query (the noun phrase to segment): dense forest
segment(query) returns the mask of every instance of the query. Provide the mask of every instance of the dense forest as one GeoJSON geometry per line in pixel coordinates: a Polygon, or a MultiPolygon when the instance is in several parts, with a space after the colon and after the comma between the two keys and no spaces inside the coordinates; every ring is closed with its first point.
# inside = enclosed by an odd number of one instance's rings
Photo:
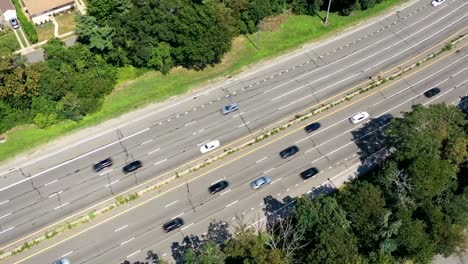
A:
{"type": "MultiPolygon", "coordinates": [[[[444,256],[453,255],[464,248],[464,232],[468,225],[468,115],[454,106],[434,105],[429,107],[417,106],[402,118],[393,119],[385,133],[386,147],[393,149],[392,154],[385,162],[368,173],[327,196],[321,195],[314,197],[307,195],[296,198],[289,213],[278,212],[269,218],[265,229],[247,228],[247,223],[237,226],[236,236],[232,236],[217,222],[208,228],[208,237],[187,236],[182,247],[173,247],[173,256],[178,263],[196,264],[247,263],[272,264],[295,263],[322,264],[351,263],[388,264],[409,261],[413,263],[430,263],[436,253],[444,256]]],[[[152,251],[148,263],[163,263],[152,251]]]]}
{"type": "MultiPolygon", "coordinates": [[[[79,121],[85,116],[99,110],[106,95],[112,91],[116,82],[116,71],[118,67],[130,66],[157,70],[167,74],[175,65],[198,70],[219,62],[225,53],[230,51],[232,40],[236,35],[257,32],[259,23],[265,18],[290,10],[297,14],[314,15],[318,10],[326,8],[328,3],[321,0],[124,0],[87,0],[87,15],[76,17],[78,24],[76,30],[79,43],[71,47],[65,47],[61,41],[53,39],[44,47],[46,61],[30,65],[17,55],[4,56],[0,61],[0,134],[18,125],[34,123],[41,129],[65,120],[79,121]]],[[[332,2],[332,10],[348,16],[353,9],[365,9],[374,6],[377,0],[337,0],[332,2]]]]}

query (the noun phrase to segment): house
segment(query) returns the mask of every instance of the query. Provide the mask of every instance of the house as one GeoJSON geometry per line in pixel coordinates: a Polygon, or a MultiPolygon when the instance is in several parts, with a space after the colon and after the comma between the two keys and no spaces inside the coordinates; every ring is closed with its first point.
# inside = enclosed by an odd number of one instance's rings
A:
{"type": "Polygon", "coordinates": [[[12,0],[0,0],[0,20],[2,24],[8,24],[4,22],[6,22],[9,21],[14,18],[17,19],[17,15],[16,10],[11,1],[12,0]]]}
{"type": "Polygon", "coordinates": [[[75,0],[22,0],[23,5],[25,8],[25,10],[29,15],[31,19],[36,25],[51,21],[50,20],[50,16],[62,12],[73,9],[75,4],[75,0]]]}

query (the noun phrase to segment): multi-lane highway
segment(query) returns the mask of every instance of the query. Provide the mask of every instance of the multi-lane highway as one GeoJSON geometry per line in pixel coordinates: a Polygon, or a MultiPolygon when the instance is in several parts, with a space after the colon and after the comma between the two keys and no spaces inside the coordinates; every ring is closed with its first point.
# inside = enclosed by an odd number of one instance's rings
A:
{"type": "MultiPolygon", "coordinates": [[[[186,169],[188,163],[204,159],[198,149],[202,143],[216,139],[221,141],[221,150],[228,144],[335,95],[374,76],[426,51],[455,33],[466,30],[468,9],[466,2],[454,0],[435,8],[425,1],[419,1],[406,8],[343,36],[286,58],[263,69],[184,98],[158,106],[155,111],[138,117],[130,123],[81,141],[56,153],[52,152],[27,162],[11,165],[14,169],[4,172],[0,181],[0,240],[3,246],[50,223],[110,197],[138,184],[181,166],[186,169]],[[92,163],[111,156],[114,162],[113,168],[97,173],[92,171],[92,163]],[[131,174],[123,174],[120,167],[134,159],[142,160],[144,167],[131,174]],[[231,101],[238,102],[241,107],[238,112],[224,116],[219,109],[231,101]]],[[[335,163],[356,161],[356,146],[351,140],[353,127],[346,121],[349,116],[364,108],[375,117],[387,112],[397,115],[402,110],[408,110],[411,104],[427,102],[420,94],[430,86],[446,86],[441,95],[434,100],[454,100],[465,86],[463,72],[467,66],[464,52],[459,52],[452,57],[391,88],[326,117],[321,121],[323,128],[305,140],[304,132],[300,129],[271,143],[262,143],[252,152],[240,153],[222,168],[189,183],[190,196],[180,194],[179,182],[173,182],[175,190],[153,198],[133,211],[111,219],[93,232],[86,232],[28,259],[29,263],[39,260],[48,261],[70,252],[73,262],[106,263],[121,260],[142,248],[158,248],[162,255],[171,241],[180,240],[180,233],[165,235],[160,228],[161,223],[171,217],[182,214],[186,221],[185,232],[198,232],[203,230],[211,218],[229,220],[233,212],[258,209],[263,198],[269,193],[281,198],[286,192],[296,195],[343,170],[335,163]],[[256,192],[251,190],[248,183],[264,172],[273,176],[275,184],[256,192]],[[206,189],[210,183],[223,178],[231,182],[230,190],[223,195],[209,196],[206,189]],[[297,174],[312,162],[324,172],[306,184],[301,184],[297,174]],[[276,152],[294,143],[301,149],[300,153],[287,160],[281,160],[276,152]],[[443,78],[456,73],[454,77],[447,80],[443,78]],[[418,84],[409,88],[411,81],[418,84]]]]}
{"type": "Polygon", "coordinates": [[[461,96],[468,94],[468,53],[466,47],[437,59],[401,79],[396,80],[333,110],[322,114],[312,121],[321,121],[322,127],[311,135],[305,132],[302,125],[294,126],[279,135],[236,154],[215,168],[203,170],[189,179],[179,179],[163,189],[159,194],[139,200],[109,217],[102,218],[78,230],[71,232],[71,236],[58,237],[46,245],[31,250],[28,255],[11,257],[10,261],[20,261],[26,263],[46,262],[65,255],[76,263],[117,263],[126,259],[132,260],[143,259],[146,251],[151,250],[167,257],[171,255],[171,246],[173,242],[180,242],[185,235],[192,234],[200,235],[206,232],[208,224],[214,220],[222,220],[234,226],[242,215],[247,223],[252,223],[264,216],[265,203],[281,203],[288,196],[293,197],[309,191],[330,179],[340,175],[344,172],[346,176],[353,173],[358,163],[366,158],[357,153],[364,152],[369,156],[383,153],[381,144],[373,148],[376,143],[374,135],[387,125],[389,116],[398,117],[405,111],[410,111],[413,104],[458,103],[461,96]],[[166,234],[161,227],[164,222],[174,217],[182,217],[186,223],[183,228],[166,234]],[[257,190],[251,190],[250,181],[267,174],[273,178],[272,184],[257,190]],[[226,180],[231,184],[225,191],[214,195],[209,194],[207,187],[211,184],[222,179],[226,180]],[[349,122],[349,114],[365,110],[372,118],[361,124],[354,125],[349,122]],[[312,166],[317,167],[321,172],[318,176],[306,181],[299,178],[299,173],[312,166]],[[300,152],[284,160],[278,155],[279,151],[294,144],[300,148],[300,152]],[[431,87],[439,87],[442,93],[432,98],[427,98],[422,94],[431,87]]]}

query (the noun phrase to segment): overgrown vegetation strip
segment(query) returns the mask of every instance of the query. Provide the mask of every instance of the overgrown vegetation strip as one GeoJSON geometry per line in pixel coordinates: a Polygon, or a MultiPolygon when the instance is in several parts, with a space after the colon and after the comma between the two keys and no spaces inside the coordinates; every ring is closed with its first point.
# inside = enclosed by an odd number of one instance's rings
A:
{"type": "Polygon", "coordinates": [[[38,42],[38,40],[37,33],[33,24],[28,20],[23,11],[20,4],[19,0],[12,0],[13,3],[15,7],[18,18],[21,24],[22,29],[23,29],[28,37],[30,42],[34,44],[38,42]]]}
{"type": "Polygon", "coordinates": [[[0,260],[12,255],[19,253],[36,245],[45,240],[72,229],[80,224],[87,223],[99,215],[105,213],[140,197],[146,193],[159,188],[178,178],[203,168],[218,160],[222,159],[229,155],[239,151],[259,142],[307,119],[351,99],[356,96],[364,93],[388,82],[401,75],[410,71],[446,51],[452,50],[453,46],[466,39],[466,34],[459,34],[441,49],[426,56],[422,59],[410,65],[403,68],[400,67],[398,71],[392,73],[387,76],[384,73],[378,76],[376,80],[372,83],[361,87],[358,86],[355,91],[351,91],[341,98],[327,104],[322,105],[317,108],[307,110],[305,114],[297,114],[295,118],[284,124],[260,135],[238,146],[224,150],[224,152],[201,163],[191,167],[174,175],[155,184],[147,187],[137,192],[125,196],[121,195],[117,196],[114,203],[103,208],[91,211],[87,215],[80,217],[44,234],[43,236],[24,243],[23,245],[0,255],[0,260]]]}

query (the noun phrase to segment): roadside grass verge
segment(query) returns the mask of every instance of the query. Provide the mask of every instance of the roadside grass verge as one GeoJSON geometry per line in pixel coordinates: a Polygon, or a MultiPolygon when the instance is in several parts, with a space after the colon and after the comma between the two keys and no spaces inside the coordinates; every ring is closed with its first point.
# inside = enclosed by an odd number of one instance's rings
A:
{"type": "Polygon", "coordinates": [[[17,39],[12,31],[8,31],[10,32],[3,33],[0,37],[0,56],[6,55],[9,54],[14,51],[20,49],[20,44],[19,44],[17,39]]]}
{"type": "MultiPolygon", "coordinates": [[[[78,123],[72,122],[65,122],[43,130],[38,129],[30,125],[18,127],[7,133],[8,140],[0,146],[0,162],[10,158],[20,153],[34,148],[76,130],[94,125],[150,103],[159,102],[174,96],[182,94],[196,87],[205,86],[221,78],[238,73],[248,65],[289,52],[300,47],[305,43],[328,37],[348,27],[356,25],[364,20],[382,13],[395,5],[405,2],[407,0],[387,0],[371,9],[363,11],[355,11],[351,16],[345,17],[330,13],[329,24],[326,28],[319,17],[300,16],[289,16],[276,31],[260,31],[259,50],[251,44],[256,42],[256,34],[236,38],[233,42],[232,50],[224,56],[222,63],[213,67],[209,67],[202,71],[197,71],[178,68],[172,70],[170,74],[164,76],[157,72],[151,71],[134,69],[130,67],[120,69],[118,84],[110,95],[106,97],[103,108],[96,113],[88,116],[78,123]]],[[[325,17],[325,12],[320,12],[320,17],[325,17]]]]}

